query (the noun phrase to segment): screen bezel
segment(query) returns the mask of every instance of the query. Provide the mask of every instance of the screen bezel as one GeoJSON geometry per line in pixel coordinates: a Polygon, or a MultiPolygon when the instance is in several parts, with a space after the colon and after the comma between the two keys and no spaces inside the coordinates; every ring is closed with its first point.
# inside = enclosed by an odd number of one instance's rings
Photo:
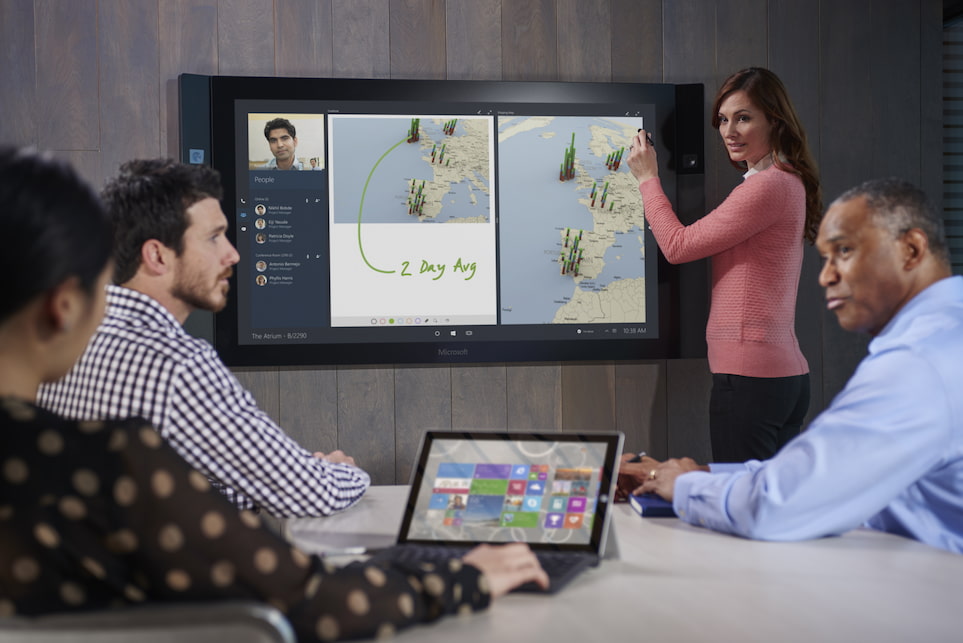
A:
{"type": "Polygon", "coordinates": [[[398,537],[398,543],[430,544],[460,547],[469,547],[484,543],[472,540],[431,540],[407,538],[418,500],[418,488],[424,481],[427,470],[427,462],[434,440],[462,439],[480,441],[511,441],[585,443],[604,444],[606,449],[600,480],[600,490],[596,505],[596,516],[602,516],[604,520],[594,520],[589,543],[579,544],[529,542],[531,549],[557,551],[573,551],[604,554],[605,535],[610,527],[612,507],[615,501],[615,483],[625,435],[620,432],[555,433],[537,432],[531,433],[496,431],[453,431],[429,430],[424,433],[419,449],[418,461],[413,468],[409,482],[410,490],[398,537]]]}
{"type": "MultiPolygon", "coordinates": [[[[236,164],[234,101],[273,98],[286,101],[347,99],[360,100],[424,101],[424,97],[436,95],[448,101],[482,101],[510,103],[654,104],[657,119],[652,129],[656,134],[662,185],[671,202],[676,201],[677,179],[677,130],[687,124],[677,122],[675,84],[553,82],[287,78],[212,76],[210,82],[211,164],[220,171],[224,190],[223,208],[229,220],[228,235],[232,243],[237,243],[236,208],[238,188],[234,169],[236,164]]],[[[238,341],[237,273],[232,278],[232,295],[224,309],[215,315],[213,338],[216,349],[225,363],[232,366],[294,366],[350,364],[406,364],[581,361],[666,359],[680,357],[679,271],[658,253],[657,298],[659,337],[625,337],[598,339],[526,339],[448,340],[443,336],[431,341],[404,340],[255,345],[238,341]]]]}

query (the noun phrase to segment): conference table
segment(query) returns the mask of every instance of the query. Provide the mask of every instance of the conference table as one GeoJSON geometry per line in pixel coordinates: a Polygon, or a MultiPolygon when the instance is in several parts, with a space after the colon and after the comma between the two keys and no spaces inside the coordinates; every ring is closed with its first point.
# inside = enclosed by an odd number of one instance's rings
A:
{"type": "MultiPolygon", "coordinates": [[[[941,642],[963,640],[963,557],[907,539],[860,528],[838,537],[791,543],[751,541],[691,526],[675,518],[641,518],[627,503],[614,506],[612,530],[618,551],[553,595],[513,593],[498,600],[486,611],[403,630],[394,640],[447,643],[496,642],[556,643],[599,640],[656,643],[667,641],[789,641],[941,642]]],[[[398,531],[407,495],[407,486],[374,486],[354,508],[331,517],[289,520],[284,528],[288,537],[305,550],[329,555],[332,561],[349,560],[361,549],[390,545],[398,531]]]]}

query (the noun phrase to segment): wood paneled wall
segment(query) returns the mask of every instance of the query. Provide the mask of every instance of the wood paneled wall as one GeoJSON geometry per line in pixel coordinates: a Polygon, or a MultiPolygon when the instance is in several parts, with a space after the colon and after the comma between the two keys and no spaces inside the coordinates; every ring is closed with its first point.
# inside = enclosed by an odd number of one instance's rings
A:
{"type": "MultiPolygon", "coordinates": [[[[250,75],[705,83],[707,116],[714,90],[731,71],[750,65],[768,66],[783,78],[800,113],[820,165],[827,201],[850,185],[877,175],[899,175],[922,185],[937,203],[941,203],[940,0],[316,0],[0,0],[0,141],[49,149],[73,162],[97,186],[128,158],[177,154],[176,79],[179,73],[250,75]]],[[[704,358],[651,362],[565,363],[245,370],[238,373],[269,413],[308,448],[326,450],[339,447],[356,456],[379,483],[406,481],[418,434],[425,428],[480,427],[569,431],[618,429],[626,432],[628,448],[708,459],[706,420],[709,380],[704,358]]],[[[824,311],[816,278],[819,257],[808,251],[799,298],[797,332],[813,372],[813,413],[841,388],[865,350],[865,340],[843,333],[824,311]]],[[[739,180],[707,123],[705,189],[680,214],[689,219],[718,204],[739,180]]],[[[705,275],[704,262],[684,268],[705,275]]],[[[695,302],[693,315],[705,310],[704,302],[695,302]]]]}

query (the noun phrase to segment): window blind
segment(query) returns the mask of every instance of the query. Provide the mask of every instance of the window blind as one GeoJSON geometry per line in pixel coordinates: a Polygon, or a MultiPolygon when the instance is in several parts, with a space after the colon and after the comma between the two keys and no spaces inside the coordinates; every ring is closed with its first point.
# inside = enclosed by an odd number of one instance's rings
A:
{"type": "Polygon", "coordinates": [[[943,187],[944,221],[955,274],[963,274],[963,18],[959,18],[944,24],[943,35],[943,187]]]}

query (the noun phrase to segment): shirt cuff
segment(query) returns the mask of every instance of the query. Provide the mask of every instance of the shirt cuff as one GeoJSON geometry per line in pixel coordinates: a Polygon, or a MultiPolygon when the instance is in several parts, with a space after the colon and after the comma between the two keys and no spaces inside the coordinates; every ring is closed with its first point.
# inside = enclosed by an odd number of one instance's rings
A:
{"type": "Polygon", "coordinates": [[[687,522],[693,522],[690,518],[691,514],[692,494],[692,486],[697,483],[701,479],[711,476],[713,474],[702,471],[693,471],[678,476],[675,481],[673,489],[673,508],[677,516],[681,519],[687,522]]]}
{"type": "Polygon", "coordinates": [[[745,463],[709,463],[710,472],[714,474],[719,473],[734,473],[748,470],[745,463]]]}
{"type": "Polygon", "coordinates": [[[661,191],[661,183],[660,178],[656,176],[641,182],[640,182],[638,187],[640,194],[644,197],[647,190],[650,189],[657,189],[661,191]]]}

